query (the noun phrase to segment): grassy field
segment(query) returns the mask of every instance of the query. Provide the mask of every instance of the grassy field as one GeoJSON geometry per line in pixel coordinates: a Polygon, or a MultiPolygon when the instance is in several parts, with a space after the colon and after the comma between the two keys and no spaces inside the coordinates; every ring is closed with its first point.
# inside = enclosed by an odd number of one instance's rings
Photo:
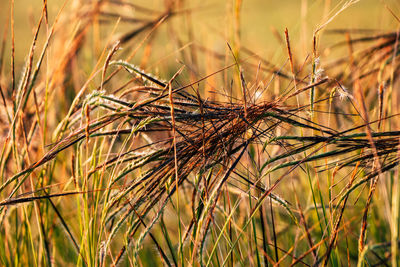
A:
{"type": "Polygon", "coordinates": [[[5,0],[0,11],[0,266],[352,266],[400,266],[400,172],[400,93],[400,6],[397,0],[288,1],[237,0],[227,1],[146,1],[116,0],[84,1],[32,1],[24,2],[5,0]]]}

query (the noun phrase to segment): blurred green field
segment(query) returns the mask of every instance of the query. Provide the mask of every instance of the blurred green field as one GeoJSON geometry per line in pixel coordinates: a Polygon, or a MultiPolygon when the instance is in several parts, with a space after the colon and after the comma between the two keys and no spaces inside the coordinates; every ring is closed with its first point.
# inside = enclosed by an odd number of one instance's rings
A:
{"type": "MultiPolygon", "coordinates": [[[[344,1],[293,1],[289,0],[277,1],[253,0],[255,1],[243,1],[240,22],[240,37],[241,45],[272,61],[276,64],[281,64],[285,56],[285,45],[280,42],[283,40],[285,27],[289,29],[292,41],[296,43],[295,53],[303,58],[309,53],[314,30],[336,12],[344,1]],[[276,34],[279,34],[282,40],[278,40],[276,34]]],[[[188,28],[179,16],[172,20],[182,24],[184,46],[193,43],[197,43],[220,52],[226,51],[226,42],[233,42],[232,23],[232,10],[233,2],[227,1],[192,1],[185,3],[185,9],[192,11],[191,20],[191,26],[194,30],[194,41],[187,36],[188,28]]],[[[394,0],[381,1],[375,0],[363,0],[350,7],[342,13],[329,24],[325,29],[371,29],[383,31],[388,31],[394,29],[398,23],[396,19],[385,6],[398,13],[400,9],[398,1],[394,0]]],[[[29,48],[31,39],[40,13],[42,0],[34,0],[27,2],[15,1],[15,20],[16,58],[17,66],[22,66],[29,48]]],[[[151,59],[155,62],[166,55],[173,59],[177,49],[169,40],[167,30],[163,27],[157,37],[156,46],[162,47],[162,52],[155,48],[151,59]]],[[[162,12],[165,5],[164,1],[150,1],[135,1],[136,4],[162,12]]],[[[49,6],[49,16],[50,22],[54,19],[64,1],[50,1],[49,6]]],[[[6,25],[9,17],[9,3],[4,0],[0,13],[2,20],[2,25],[6,25]]],[[[121,22],[116,31],[121,34],[137,26],[128,22],[121,22]]],[[[111,26],[107,27],[103,26],[100,30],[100,36],[105,41],[116,19],[110,22],[111,26]]],[[[333,43],[338,36],[333,37],[325,33],[321,38],[321,46],[333,43]]],[[[129,17],[134,17],[135,13],[128,10],[122,13],[129,17]]],[[[67,1],[66,10],[73,5],[75,1],[67,1]]],[[[9,41],[6,51],[10,52],[9,41]]],[[[143,18],[143,14],[138,15],[143,18]]]]}

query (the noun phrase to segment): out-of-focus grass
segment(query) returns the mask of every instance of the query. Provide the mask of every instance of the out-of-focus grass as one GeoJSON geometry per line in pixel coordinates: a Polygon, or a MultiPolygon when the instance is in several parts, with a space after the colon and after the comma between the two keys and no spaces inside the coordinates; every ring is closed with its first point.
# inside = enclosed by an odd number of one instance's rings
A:
{"type": "MultiPolygon", "coordinates": [[[[310,49],[313,31],[332,14],[343,1],[292,1],[288,0],[280,1],[267,1],[258,0],[254,1],[243,1],[241,20],[241,41],[242,45],[265,57],[272,58],[279,63],[286,56],[284,47],[277,39],[273,29],[283,38],[284,28],[290,28],[292,40],[302,45],[296,47],[296,53],[304,57],[310,49]]],[[[182,28],[184,39],[184,45],[195,42],[223,52],[226,48],[225,43],[232,39],[231,32],[232,21],[229,7],[234,4],[227,1],[192,1],[184,7],[193,10],[191,25],[196,31],[194,40],[190,40],[187,35],[187,26],[182,22],[182,28]]],[[[349,8],[330,23],[327,29],[346,28],[357,28],[384,30],[392,30],[396,25],[396,20],[385,7],[385,3],[396,13],[400,8],[396,0],[382,2],[374,0],[364,0],[355,6],[349,8]]],[[[42,1],[37,0],[26,2],[15,2],[15,19],[16,23],[15,34],[16,38],[17,64],[22,65],[29,47],[29,42],[20,40],[30,40],[32,36],[34,27],[40,13],[42,1]]],[[[159,54],[156,48],[152,54],[153,61],[157,62],[161,57],[176,52],[176,47],[172,46],[168,40],[168,34],[162,31],[160,41],[154,44],[163,48],[163,52],[159,54]]],[[[134,1],[139,5],[150,7],[161,12],[164,5],[163,1],[134,1]]],[[[50,21],[54,18],[63,2],[59,0],[49,3],[49,15],[50,21]]],[[[0,11],[3,26],[9,15],[9,3],[4,2],[0,11]]],[[[320,42],[330,44],[334,41],[334,37],[324,36],[320,42]]],[[[122,22],[117,31],[124,29],[128,29],[133,26],[122,22]]],[[[100,32],[101,38],[107,38],[107,31],[100,32]]],[[[135,13],[123,12],[128,16],[135,16],[135,13]]]]}

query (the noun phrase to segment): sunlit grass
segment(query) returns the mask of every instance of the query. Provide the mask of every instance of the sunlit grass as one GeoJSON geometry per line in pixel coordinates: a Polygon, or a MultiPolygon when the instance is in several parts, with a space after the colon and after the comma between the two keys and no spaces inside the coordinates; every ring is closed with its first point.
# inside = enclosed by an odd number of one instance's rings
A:
{"type": "Polygon", "coordinates": [[[399,52],[398,5],[396,1],[381,3],[370,1],[281,2],[236,0],[225,2],[194,3],[187,1],[157,1],[143,2],[113,1],[38,3],[30,9],[10,0],[1,11],[4,32],[0,50],[1,122],[0,189],[0,263],[6,266],[64,266],[68,265],[91,266],[125,265],[130,266],[292,266],[355,266],[398,265],[400,195],[398,177],[400,131],[398,123],[399,52]]]}

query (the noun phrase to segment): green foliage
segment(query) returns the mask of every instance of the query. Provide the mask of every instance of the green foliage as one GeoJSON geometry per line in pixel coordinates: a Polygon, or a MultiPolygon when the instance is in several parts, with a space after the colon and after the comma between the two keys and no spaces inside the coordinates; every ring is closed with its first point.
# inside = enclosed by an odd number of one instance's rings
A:
{"type": "MultiPolygon", "coordinates": [[[[347,13],[356,14],[358,1],[326,1],[322,4],[305,0],[293,5],[291,11],[299,9],[302,17],[291,16],[300,29],[272,30],[279,41],[267,47],[274,53],[267,56],[255,53],[262,42],[247,43],[248,33],[262,25],[248,24],[248,12],[265,6],[287,8],[285,3],[226,1],[223,6],[224,22],[211,25],[198,23],[214,14],[222,6],[197,6],[188,1],[170,1],[142,4],[131,1],[68,1],[54,13],[53,3],[43,2],[41,10],[33,10],[33,37],[26,55],[22,56],[19,49],[27,40],[18,34],[23,26],[16,3],[10,0],[0,51],[1,134],[0,175],[0,264],[7,266],[111,266],[115,265],[140,266],[345,266],[399,265],[400,186],[398,180],[400,133],[398,119],[399,110],[400,34],[392,29],[367,30],[371,25],[352,25],[344,30],[332,27],[347,13]],[[211,36],[214,31],[225,34],[222,48],[216,46],[211,36]],[[312,36],[307,36],[309,22],[314,22],[312,36]]],[[[396,3],[381,6],[387,16],[396,19],[396,3]]]]}

